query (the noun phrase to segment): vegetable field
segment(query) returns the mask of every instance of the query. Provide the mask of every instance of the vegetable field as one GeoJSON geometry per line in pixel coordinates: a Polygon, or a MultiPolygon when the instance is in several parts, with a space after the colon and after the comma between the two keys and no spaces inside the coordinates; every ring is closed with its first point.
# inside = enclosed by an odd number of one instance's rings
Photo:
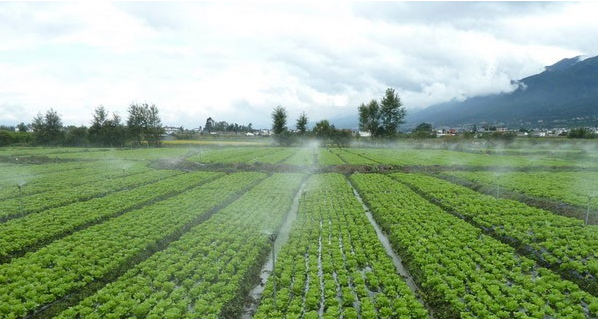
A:
{"type": "Polygon", "coordinates": [[[0,318],[417,318],[598,318],[598,197],[598,153],[586,145],[500,149],[408,145],[392,148],[365,148],[279,147],[249,144],[241,146],[203,144],[152,149],[0,148],[0,318]],[[580,212],[571,218],[552,206],[540,207],[527,198],[541,198],[580,212]]]}

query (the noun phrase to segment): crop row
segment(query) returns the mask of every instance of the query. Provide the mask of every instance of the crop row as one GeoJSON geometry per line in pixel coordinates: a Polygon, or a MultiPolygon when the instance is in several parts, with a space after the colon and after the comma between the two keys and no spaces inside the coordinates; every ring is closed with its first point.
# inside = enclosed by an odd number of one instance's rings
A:
{"type": "Polygon", "coordinates": [[[166,249],[159,252],[130,270],[116,281],[111,283],[76,306],[63,312],[58,318],[75,318],[79,316],[87,318],[212,318],[238,316],[244,298],[253,284],[252,277],[260,270],[262,261],[269,251],[269,242],[263,230],[278,228],[290,206],[303,176],[298,174],[276,174],[261,182],[238,199],[203,223],[193,228],[166,249]]]}
{"type": "Polygon", "coordinates": [[[598,299],[580,289],[577,285],[544,268],[538,266],[533,260],[519,256],[513,248],[494,239],[463,220],[446,212],[413,192],[408,187],[389,177],[377,174],[353,174],[351,178],[370,207],[375,218],[387,234],[394,248],[408,265],[411,272],[426,294],[426,298],[436,309],[435,314],[436,318],[586,318],[598,316],[598,299]]]}
{"type": "Polygon", "coordinates": [[[414,174],[395,174],[394,176],[421,191],[445,208],[463,216],[511,243],[517,248],[532,248],[531,256],[550,267],[560,270],[564,273],[574,271],[579,278],[580,284],[587,288],[593,295],[598,295],[598,226],[584,226],[581,220],[557,215],[547,211],[530,207],[519,202],[506,199],[497,199],[491,196],[478,193],[468,188],[450,183],[433,177],[414,174]]]}
{"type": "MultiPolygon", "coordinates": [[[[598,196],[598,172],[531,172],[527,173],[515,172],[506,174],[500,174],[489,172],[451,172],[446,174],[449,176],[454,176],[478,183],[493,185],[499,184],[499,187],[503,187],[532,196],[548,198],[579,206],[586,207],[588,203],[588,196],[598,196]]],[[[591,203],[592,209],[598,209],[598,198],[591,203]]]]}
{"type": "Polygon", "coordinates": [[[232,196],[266,175],[258,173],[237,173],[223,177],[182,194],[140,209],[134,210],[101,224],[93,226],[56,241],[34,252],[13,260],[9,263],[0,265],[0,317],[5,318],[21,317],[39,307],[52,302],[92,282],[114,273],[120,267],[130,268],[129,263],[137,257],[151,251],[166,239],[179,236],[189,227],[197,222],[213,208],[226,201],[232,196]]]}
{"type": "Polygon", "coordinates": [[[338,165],[346,164],[342,159],[337,156],[339,155],[334,154],[331,149],[323,148],[319,148],[318,159],[319,165],[323,166],[338,165]]]}
{"type": "Polygon", "coordinates": [[[307,147],[298,148],[296,152],[282,163],[289,165],[306,166],[310,166],[314,164],[314,161],[317,157],[317,148],[307,147]]]}
{"type": "Polygon", "coordinates": [[[86,167],[82,166],[74,170],[50,172],[39,175],[28,176],[25,174],[17,178],[13,178],[13,185],[6,185],[0,189],[0,201],[5,199],[17,197],[21,195],[25,196],[45,192],[49,190],[57,190],[61,188],[67,188],[76,187],[88,183],[96,183],[100,180],[123,177],[146,172],[150,169],[146,165],[136,164],[128,165],[126,169],[110,167],[101,163],[94,163],[94,165],[90,165],[86,167]],[[20,191],[17,185],[22,185],[20,191]]]}
{"type": "Polygon", "coordinates": [[[359,154],[381,164],[406,165],[441,165],[450,166],[459,165],[482,166],[513,166],[518,167],[532,165],[539,165],[562,166],[571,165],[571,163],[563,160],[541,159],[534,160],[530,158],[518,156],[497,156],[469,153],[447,150],[434,150],[424,149],[420,150],[414,149],[347,149],[348,152],[359,154]]]}
{"type": "Polygon", "coordinates": [[[201,148],[197,150],[197,154],[189,157],[188,160],[191,161],[205,163],[224,163],[241,158],[253,158],[249,156],[251,156],[259,150],[253,147],[233,148],[217,148],[211,147],[209,148],[201,148]]]}
{"type": "Polygon", "coordinates": [[[161,170],[162,171],[149,171],[145,173],[122,177],[116,177],[71,188],[63,186],[61,184],[68,184],[68,181],[55,180],[56,188],[42,193],[38,193],[26,196],[8,199],[1,201],[0,221],[6,220],[11,218],[41,211],[79,201],[83,201],[102,196],[116,191],[133,188],[160,179],[179,174],[181,172],[161,170]]]}
{"type": "Polygon", "coordinates": [[[47,174],[51,174],[61,172],[75,171],[84,168],[94,167],[98,163],[92,162],[68,162],[66,163],[50,163],[38,165],[26,164],[7,164],[0,168],[0,172],[2,173],[2,179],[0,179],[0,187],[14,187],[17,183],[28,182],[31,178],[35,179],[43,177],[47,174]]]}
{"type": "Polygon", "coordinates": [[[427,312],[397,272],[394,265],[379,241],[373,227],[369,222],[362,206],[354,195],[346,179],[340,174],[313,175],[301,200],[297,218],[290,233],[290,239],[282,248],[276,260],[276,302],[273,294],[274,286],[272,276],[268,281],[260,305],[254,318],[320,318],[320,314],[325,318],[427,318],[427,312]]]}
{"type": "Polygon", "coordinates": [[[0,224],[0,258],[38,243],[74,230],[83,225],[99,221],[108,217],[117,215],[165,196],[173,195],[220,175],[216,173],[198,172],[178,175],[157,181],[128,190],[119,191],[106,196],[51,209],[38,213],[30,214],[22,218],[10,220],[5,223],[0,224]]]}
{"type": "Polygon", "coordinates": [[[367,158],[367,150],[360,150],[350,151],[347,149],[336,148],[338,149],[330,149],[332,153],[336,154],[340,158],[345,162],[349,164],[360,165],[374,165],[379,163],[371,159],[367,158]]]}
{"type": "Polygon", "coordinates": [[[92,151],[76,152],[70,152],[51,155],[56,158],[69,159],[98,160],[115,163],[116,164],[121,161],[126,160],[145,161],[164,158],[168,158],[184,156],[188,152],[188,148],[147,148],[143,149],[93,149],[92,151]]]}

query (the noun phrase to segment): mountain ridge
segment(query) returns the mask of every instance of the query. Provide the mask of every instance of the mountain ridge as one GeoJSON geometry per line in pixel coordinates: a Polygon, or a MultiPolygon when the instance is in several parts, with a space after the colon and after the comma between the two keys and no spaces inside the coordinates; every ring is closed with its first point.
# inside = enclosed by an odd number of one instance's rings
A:
{"type": "Polygon", "coordinates": [[[407,126],[414,126],[422,122],[428,122],[436,126],[458,126],[470,124],[489,123],[498,123],[508,126],[576,126],[585,121],[590,122],[595,121],[598,114],[598,57],[584,59],[577,57],[563,59],[553,65],[545,67],[543,72],[512,82],[519,86],[511,93],[501,93],[469,98],[463,101],[451,101],[430,106],[407,116],[407,126]]]}

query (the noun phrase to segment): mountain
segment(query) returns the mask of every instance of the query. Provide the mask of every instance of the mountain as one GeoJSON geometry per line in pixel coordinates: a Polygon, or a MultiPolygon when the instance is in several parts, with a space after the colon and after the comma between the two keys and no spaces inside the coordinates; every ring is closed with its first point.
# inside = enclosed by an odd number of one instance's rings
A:
{"type": "Polygon", "coordinates": [[[461,102],[455,101],[434,105],[408,115],[407,120],[409,125],[414,126],[422,122],[428,122],[436,126],[456,126],[479,123],[500,124],[515,128],[519,126],[527,127],[531,126],[535,127],[550,126],[548,127],[583,125],[590,122],[595,125],[598,113],[598,57],[589,58],[584,60],[578,57],[568,59],[564,59],[551,66],[547,66],[543,72],[514,82],[519,87],[511,93],[503,93],[469,98],[461,102]]]}

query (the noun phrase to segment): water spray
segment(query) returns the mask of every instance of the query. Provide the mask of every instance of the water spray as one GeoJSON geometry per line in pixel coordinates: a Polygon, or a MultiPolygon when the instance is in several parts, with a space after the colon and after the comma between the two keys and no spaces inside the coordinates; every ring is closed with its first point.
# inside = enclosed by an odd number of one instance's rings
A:
{"type": "Polygon", "coordinates": [[[500,175],[496,175],[496,199],[498,199],[500,195],[500,175]]]}
{"type": "Polygon", "coordinates": [[[589,195],[588,198],[588,204],[586,212],[585,221],[585,225],[588,225],[589,221],[589,217],[590,209],[591,199],[595,196],[589,195]]]}
{"type": "Polygon", "coordinates": [[[276,300],[276,283],[275,262],[275,242],[278,236],[279,235],[275,232],[268,234],[268,237],[271,242],[272,258],[272,269],[273,289],[273,300],[275,311],[277,307],[276,300]]]}
{"type": "Polygon", "coordinates": [[[17,185],[17,186],[19,190],[19,200],[20,208],[20,212],[22,215],[24,210],[23,203],[23,199],[22,188],[25,184],[26,183],[22,182],[18,184],[17,185]]]}

